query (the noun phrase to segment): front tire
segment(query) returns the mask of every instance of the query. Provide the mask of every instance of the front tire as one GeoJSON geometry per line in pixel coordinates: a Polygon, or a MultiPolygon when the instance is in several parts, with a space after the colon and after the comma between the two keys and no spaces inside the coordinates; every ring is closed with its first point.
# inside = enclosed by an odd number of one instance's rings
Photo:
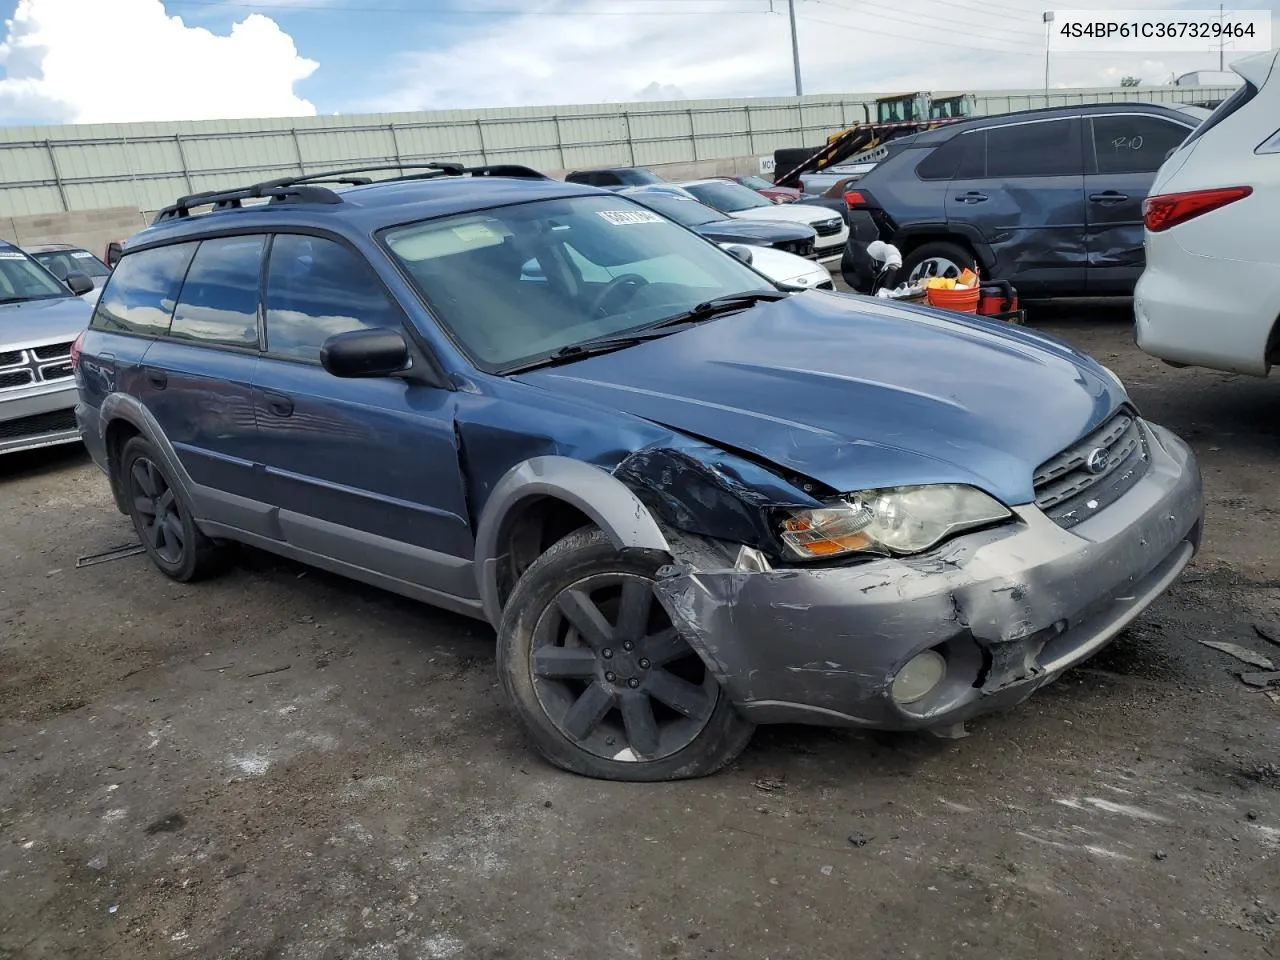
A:
{"type": "Polygon", "coordinates": [[[502,685],[538,749],[551,763],[584,776],[621,781],[661,781],[704,776],[722,768],[744,749],[755,727],[738,713],[710,671],[674,627],[652,591],[661,560],[650,555],[618,552],[602,531],[587,527],[560,540],[527,569],[507,601],[498,629],[497,662],[502,685]]]}
{"type": "Polygon", "coordinates": [[[140,436],[130,439],[122,451],[120,463],[120,482],[135,530],[147,554],[162,573],[179,582],[189,582],[208,575],[217,568],[218,548],[197,528],[184,495],[157,451],[149,441],[140,436]]]}

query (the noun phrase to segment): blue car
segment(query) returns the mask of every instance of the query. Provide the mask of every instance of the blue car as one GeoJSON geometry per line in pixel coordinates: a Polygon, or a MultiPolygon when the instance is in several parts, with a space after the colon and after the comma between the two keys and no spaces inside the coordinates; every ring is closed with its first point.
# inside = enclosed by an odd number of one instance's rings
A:
{"type": "Polygon", "coordinates": [[[224,542],[242,542],[489,622],[496,630],[498,676],[535,747],[558,766],[593,777],[655,781],[708,774],[736,757],[759,723],[794,722],[957,733],[969,718],[1017,703],[1099,649],[1170,586],[1198,548],[1202,514],[1201,480],[1191,452],[1175,435],[1141,418],[1118,379],[1092,360],[1044,336],[963,316],[822,291],[786,293],[708,240],[621,195],[548,179],[526,168],[439,165],[374,183],[350,170],[183,198],[127,243],[76,351],[79,430],[157,568],[181,582],[215,571],[224,542]]]}

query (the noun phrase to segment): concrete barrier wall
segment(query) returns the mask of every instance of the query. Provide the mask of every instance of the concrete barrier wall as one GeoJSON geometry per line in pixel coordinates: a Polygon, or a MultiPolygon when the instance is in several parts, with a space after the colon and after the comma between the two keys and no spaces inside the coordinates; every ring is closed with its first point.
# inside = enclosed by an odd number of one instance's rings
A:
{"type": "Polygon", "coordinates": [[[109,241],[125,239],[148,222],[137,208],[117,207],[100,210],[67,212],[32,216],[0,217],[0,238],[19,245],[60,242],[83,247],[101,258],[109,241]]]}

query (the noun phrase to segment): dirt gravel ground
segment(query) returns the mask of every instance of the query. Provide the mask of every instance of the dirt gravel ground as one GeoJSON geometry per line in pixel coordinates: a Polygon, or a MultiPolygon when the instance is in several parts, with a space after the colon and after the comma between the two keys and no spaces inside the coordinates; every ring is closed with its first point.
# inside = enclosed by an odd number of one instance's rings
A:
{"type": "Polygon", "coordinates": [[[1254,630],[1280,638],[1280,498],[1280,382],[1165,368],[1135,350],[1125,310],[1078,304],[1039,312],[1034,323],[1090,351],[1122,375],[1145,414],[1188,437],[1202,459],[1209,501],[1205,548],[1183,581],[1107,650],[1012,712],[977,722],[963,742],[794,728],[761,730],[739,763],[709,780],[646,787],[596,782],[553,771],[533,754],[500,700],[487,627],[247,550],[220,579],[191,587],[169,583],[141,556],[76,570],[77,558],[133,539],[95,468],[74,448],[0,460],[0,958],[346,958],[372,960],[435,958],[1115,958],[1280,956],[1280,704],[1240,683],[1241,663],[1196,641],[1230,640],[1280,661],[1280,647],[1254,630]]]}

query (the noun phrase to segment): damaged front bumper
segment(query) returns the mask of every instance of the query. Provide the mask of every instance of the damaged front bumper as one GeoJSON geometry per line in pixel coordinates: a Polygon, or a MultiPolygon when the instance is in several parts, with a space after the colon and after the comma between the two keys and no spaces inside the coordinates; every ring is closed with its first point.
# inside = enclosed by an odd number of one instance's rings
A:
{"type": "Polygon", "coordinates": [[[943,728],[1020,702],[1068,668],[1097,652],[1169,587],[1198,549],[1203,511],[1201,479],[1193,454],[1181,440],[1162,428],[1145,423],[1152,463],[1145,477],[1123,497],[1067,532],[1032,505],[1014,508],[1017,521],[955,539],[939,549],[918,557],[874,560],[842,567],[762,570],[715,569],[698,562],[676,562],[656,584],[661,601],[742,712],[757,722],[795,722],[897,729],[943,728]],[[944,678],[922,699],[903,705],[892,696],[893,679],[912,658],[932,649],[947,663],[944,678]]]}

